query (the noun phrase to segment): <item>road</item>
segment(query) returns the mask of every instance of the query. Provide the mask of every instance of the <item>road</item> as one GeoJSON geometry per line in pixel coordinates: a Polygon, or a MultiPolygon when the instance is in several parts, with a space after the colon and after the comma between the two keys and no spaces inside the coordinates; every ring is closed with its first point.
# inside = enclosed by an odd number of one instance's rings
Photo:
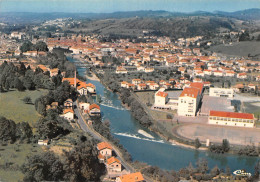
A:
{"type": "Polygon", "coordinates": [[[77,121],[83,131],[88,133],[94,138],[102,142],[106,142],[110,144],[112,147],[117,156],[117,157],[121,162],[121,163],[127,171],[134,172],[135,172],[134,168],[128,163],[124,160],[121,153],[117,148],[117,147],[113,145],[113,144],[103,137],[88,125],[85,123],[87,123],[80,112],[78,108],[79,108],[76,101],[73,103],[74,107],[74,112],[78,119],[77,121]]]}

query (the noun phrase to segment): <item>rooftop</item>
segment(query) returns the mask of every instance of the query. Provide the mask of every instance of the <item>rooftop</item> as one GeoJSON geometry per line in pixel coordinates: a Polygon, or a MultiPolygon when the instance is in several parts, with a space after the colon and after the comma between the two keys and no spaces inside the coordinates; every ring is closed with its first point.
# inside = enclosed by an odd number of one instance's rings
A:
{"type": "Polygon", "coordinates": [[[144,181],[143,175],[139,172],[134,173],[128,174],[127,174],[120,177],[121,182],[137,182],[144,181]]]}
{"type": "Polygon", "coordinates": [[[105,142],[100,142],[102,143],[98,143],[97,146],[98,150],[102,150],[108,148],[106,149],[111,149],[112,151],[112,147],[109,143],[105,142]]]}
{"type": "Polygon", "coordinates": [[[107,159],[107,164],[109,165],[115,162],[119,163],[120,165],[121,163],[118,159],[114,157],[109,157],[111,158],[107,159]]]}
{"type": "Polygon", "coordinates": [[[241,113],[231,112],[227,112],[219,111],[211,110],[210,112],[210,116],[224,117],[231,118],[247,119],[254,119],[254,115],[249,113],[241,113]]]}
{"type": "Polygon", "coordinates": [[[184,89],[181,94],[180,97],[190,97],[197,98],[199,94],[199,89],[197,88],[184,88],[184,89]]]}

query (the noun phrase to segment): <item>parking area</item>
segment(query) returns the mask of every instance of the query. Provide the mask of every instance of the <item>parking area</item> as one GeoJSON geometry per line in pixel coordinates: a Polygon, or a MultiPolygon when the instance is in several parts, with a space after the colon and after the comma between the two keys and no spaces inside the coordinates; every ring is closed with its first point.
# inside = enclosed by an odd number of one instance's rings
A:
{"type": "Polygon", "coordinates": [[[204,95],[202,101],[201,109],[199,110],[198,115],[207,116],[209,115],[209,111],[211,110],[224,111],[230,112],[234,112],[234,108],[231,104],[231,100],[224,97],[213,97],[206,95],[204,95]]]}

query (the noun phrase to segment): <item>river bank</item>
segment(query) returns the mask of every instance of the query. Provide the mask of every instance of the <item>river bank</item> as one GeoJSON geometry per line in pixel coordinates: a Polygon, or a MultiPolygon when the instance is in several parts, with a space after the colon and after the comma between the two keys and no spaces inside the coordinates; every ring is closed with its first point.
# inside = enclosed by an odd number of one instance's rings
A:
{"type": "MultiPolygon", "coordinates": [[[[201,150],[195,150],[191,148],[180,146],[161,139],[157,134],[140,125],[131,115],[131,112],[123,106],[118,94],[114,93],[108,89],[106,89],[106,85],[102,83],[102,79],[100,82],[91,80],[86,81],[95,85],[97,93],[101,96],[105,104],[101,104],[102,116],[104,120],[107,119],[110,121],[110,127],[112,135],[117,139],[130,154],[132,157],[133,161],[138,161],[153,166],[157,166],[163,169],[177,171],[190,165],[190,163],[195,167],[198,160],[203,158],[207,160],[209,168],[212,169],[217,165],[220,169],[224,169],[228,166],[231,171],[243,168],[250,172],[254,172],[254,167],[258,159],[259,158],[225,154],[217,154],[201,150]],[[153,139],[145,137],[139,130],[143,130],[153,136],[153,139]]],[[[84,76],[87,70],[79,66],[77,67],[79,75],[84,76]]],[[[72,62],[76,62],[79,60],[68,59],[72,62]]]]}
{"type": "Polygon", "coordinates": [[[86,78],[89,80],[96,81],[100,81],[100,80],[96,75],[94,72],[90,72],[91,74],[91,75],[90,77],[87,73],[86,76],[86,78]]]}

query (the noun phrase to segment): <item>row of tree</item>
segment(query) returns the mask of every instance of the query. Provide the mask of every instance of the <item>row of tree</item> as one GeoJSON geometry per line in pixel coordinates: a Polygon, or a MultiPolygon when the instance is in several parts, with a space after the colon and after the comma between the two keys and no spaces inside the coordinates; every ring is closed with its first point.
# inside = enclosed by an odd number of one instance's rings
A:
{"type": "MultiPolygon", "coordinates": [[[[225,178],[221,178],[221,175],[222,176],[226,177],[224,181],[234,181],[234,180],[243,178],[243,177],[235,176],[231,175],[231,171],[229,167],[226,167],[226,169],[221,169],[217,166],[213,167],[215,168],[209,169],[207,160],[205,159],[199,159],[196,163],[196,164],[195,168],[191,163],[188,167],[180,169],[179,171],[166,171],[159,168],[158,167],[150,166],[142,170],[142,173],[156,181],[167,182],[175,182],[186,179],[184,180],[209,181],[221,181],[225,178]],[[215,177],[219,176],[219,178],[215,177]]],[[[244,177],[244,182],[245,181],[253,181],[258,180],[259,176],[260,168],[260,161],[258,161],[255,167],[255,170],[251,177],[244,177]]]]}
{"type": "Polygon", "coordinates": [[[13,143],[17,141],[21,143],[30,143],[33,139],[33,135],[31,126],[26,122],[21,122],[17,124],[12,120],[7,119],[4,117],[0,117],[0,142],[3,143],[13,143]]]}
{"type": "Polygon", "coordinates": [[[124,104],[128,104],[126,105],[131,108],[131,112],[133,117],[137,120],[138,120],[140,124],[146,127],[148,127],[152,125],[152,123],[149,117],[145,111],[142,105],[136,100],[134,96],[132,96],[130,89],[122,88],[120,92],[121,99],[124,104]]]}
{"type": "Polygon", "coordinates": [[[228,140],[227,139],[223,139],[222,144],[223,145],[218,145],[214,144],[210,145],[209,149],[211,152],[218,153],[225,153],[229,151],[230,149],[230,145],[228,140]]]}
{"type": "Polygon", "coordinates": [[[42,41],[37,42],[36,44],[31,44],[33,43],[29,41],[25,41],[21,46],[20,48],[21,52],[34,51],[42,51],[46,52],[48,51],[48,47],[46,43],[42,41]]]}
{"type": "Polygon", "coordinates": [[[10,89],[16,89],[20,91],[28,90],[41,89],[39,88],[46,89],[53,89],[60,84],[62,78],[61,75],[57,75],[57,76],[50,79],[50,75],[49,71],[44,73],[40,68],[36,68],[34,72],[28,65],[27,69],[24,64],[20,62],[19,66],[15,66],[13,63],[9,63],[5,62],[0,66],[0,82],[1,90],[3,90],[7,91],[10,89]]]}

